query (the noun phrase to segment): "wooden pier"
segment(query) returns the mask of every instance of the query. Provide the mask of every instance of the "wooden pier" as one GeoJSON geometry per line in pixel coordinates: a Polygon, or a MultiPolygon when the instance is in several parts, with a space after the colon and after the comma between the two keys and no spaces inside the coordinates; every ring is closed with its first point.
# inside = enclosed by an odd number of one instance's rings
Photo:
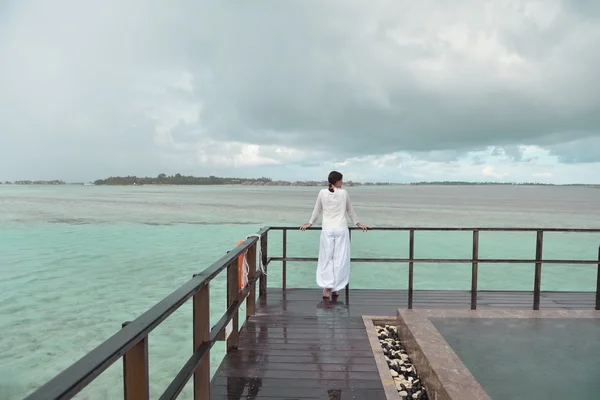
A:
{"type": "MultiPolygon", "coordinates": [[[[270,290],[267,297],[258,302],[255,316],[248,320],[238,339],[238,349],[225,357],[214,377],[211,386],[211,399],[346,399],[385,400],[384,391],[367,336],[362,315],[394,316],[398,308],[407,308],[407,291],[375,290],[352,290],[348,300],[343,296],[331,301],[321,299],[321,291],[310,289],[288,289],[284,290],[270,290]]],[[[413,307],[430,309],[441,308],[469,309],[471,299],[470,292],[428,291],[416,291],[413,307]]],[[[492,308],[532,309],[533,293],[521,292],[478,292],[478,309],[492,308]]],[[[595,309],[595,294],[590,292],[576,293],[542,293],[541,308],[568,309],[595,309]]]]}
{"type": "Polygon", "coordinates": [[[600,309],[600,248],[597,260],[549,260],[543,258],[543,232],[600,233],[600,229],[444,228],[378,228],[382,230],[409,232],[409,256],[403,259],[366,259],[354,258],[352,262],[387,262],[408,264],[408,287],[404,290],[360,290],[347,288],[337,299],[327,300],[321,298],[321,290],[286,288],[286,263],[290,261],[314,262],[315,258],[287,257],[287,231],[298,228],[272,227],[261,230],[136,319],[125,324],[120,331],[29,396],[28,400],[68,399],[74,396],[117,360],[123,359],[124,399],[149,399],[148,340],[149,333],[190,298],[193,303],[193,332],[194,344],[188,360],[182,360],[183,367],[161,396],[161,400],[176,399],[189,380],[194,380],[194,400],[221,399],[386,399],[363,321],[362,315],[395,315],[397,308],[514,309],[600,309]],[[414,259],[414,232],[421,231],[471,231],[473,236],[473,253],[471,259],[414,259]],[[413,264],[434,263],[468,263],[472,265],[471,291],[427,291],[414,289],[413,264]],[[536,256],[534,260],[499,259],[481,259],[478,255],[479,233],[484,231],[529,232],[536,235],[536,256]],[[477,289],[479,263],[531,263],[534,267],[532,291],[481,291],[477,289]],[[541,292],[542,268],[543,264],[585,264],[597,269],[596,292],[541,292]],[[217,324],[211,328],[209,321],[211,279],[227,270],[227,309],[217,324]],[[210,349],[218,340],[227,340],[227,354],[210,382],[210,349]],[[282,288],[267,290],[267,276],[260,269],[267,270],[271,261],[282,261],[282,288]],[[268,257],[268,236],[279,233],[283,235],[283,257],[268,257]],[[243,289],[238,290],[238,264],[240,255],[246,257],[249,268],[249,282],[243,289]],[[240,321],[239,306],[246,301],[246,319],[240,321]]]}

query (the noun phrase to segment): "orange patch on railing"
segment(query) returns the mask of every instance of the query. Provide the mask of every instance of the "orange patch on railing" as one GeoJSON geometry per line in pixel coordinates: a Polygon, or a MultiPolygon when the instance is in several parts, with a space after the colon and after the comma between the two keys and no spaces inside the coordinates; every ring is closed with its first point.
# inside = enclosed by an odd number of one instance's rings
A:
{"type": "MultiPolygon", "coordinates": [[[[245,254],[241,254],[238,258],[238,290],[242,290],[245,286],[247,283],[245,279],[243,271],[244,267],[244,260],[245,254]]],[[[237,242],[237,246],[242,245],[245,241],[246,240],[241,240],[237,242]]]]}

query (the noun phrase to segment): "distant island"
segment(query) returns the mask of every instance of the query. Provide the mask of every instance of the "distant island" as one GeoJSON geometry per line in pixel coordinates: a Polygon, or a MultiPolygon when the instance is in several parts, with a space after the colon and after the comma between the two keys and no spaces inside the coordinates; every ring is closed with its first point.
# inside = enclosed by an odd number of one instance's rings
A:
{"type": "MultiPolygon", "coordinates": [[[[4,184],[9,185],[13,184],[16,185],[63,185],[67,184],[64,181],[60,180],[18,180],[20,181],[15,181],[13,182],[9,181],[5,181],[4,184]]],[[[0,182],[1,185],[3,183],[1,182],[0,182]]]]}
{"type": "MultiPolygon", "coordinates": [[[[185,176],[179,173],[172,175],[162,173],[155,177],[120,176],[103,179],[99,179],[92,183],[67,183],[61,180],[24,180],[0,182],[0,184],[13,185],[111,185],[115,186],[138,185],[230,185],[255,186],[305,186],[310,187],[327,186],[327,181],[293,181],[275,180],[266,177],[256,178],[232,178],[211,176],[205,177],[185,176]]],[[[419,186],[484,186],[488,185],[521,186],[582,186],[596,188],[600,188],[599,184],[558,184],[531,182],[480,182],[458,181],[427,181],[404,183],[374,182],[361,182],[345,181],[344,186],[398,186],[402,185],[419,186]]]]}
{"type": "MultiPolygon", "coordinates": [[[[112,177],[96,180],[94,185],[234,185],[257,186],[327,186],[327,181],[293,181],[273,180],[267,177],[255,178],[231,178],[211,176],[205,177],[184,176],[178,173],[174,175],[167,175],[163,173],[155,177],[138,177],[134,176],[118,177],[112,177]]],[[[347,181],[343,183],[348,186],[372,186],[391,185],[390,183],[370,182],[362,183],[347,181]]]]}
{"type": "MultiPolygon", "coordinates": [[[[178,173],[174,175],[167,175],[163,173],[155,177],[138,177],[134,176],[118,177],[112,177],[96,180],[94,185],[236,185],[259,186],[327,186],[327,181],[295,181],[273,180],[267,177],[255,178],[228,178],[212,176],[204,177],[184,176],[178,173]]],[[[438,186],[443,185],[449,186],[460,185],[468,186],[477,185],[486,185],[555,186],[593,186],[595,185],[577,184],[572,184],[560,185],[547,183],[527,182],[516,183],[512,182],[479,182],[457,181],[428,181],[405,183],[375,182],[364,182],[344,181],[344,185],[349,186],[375,186],[420,185],[434,185],[438,186]]]]}
{"type": "Polygon", "coordinates": [[[532,186],[592,186],[594,185],[580,184],[553,184],[549,183],[529,182],[521,182],[517,183],[513,182],[479,182],[457,181],[433,181],[431,182],[426,181],[422,182],[415,182],[407,184],[409,185],[433,185],[438,186],[442,185],[457,186],[463,185],[467,186],[478,185],[506,185],[532,186]]]}

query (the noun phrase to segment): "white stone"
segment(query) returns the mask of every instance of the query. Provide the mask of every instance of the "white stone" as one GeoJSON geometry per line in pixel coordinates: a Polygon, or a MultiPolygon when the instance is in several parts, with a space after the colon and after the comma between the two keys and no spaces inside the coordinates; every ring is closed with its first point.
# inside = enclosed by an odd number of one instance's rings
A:
{"type": "Polygon", "coordinates": [[[407,392],[403,390],[401,392],[400,390],[398,394],[403,397],[404,397],[408,396],[408,392],[407,392]]]}
{"type": "Polygon", "coordinates": [[[393,378],[394,377],[398,377],[399,375],[395,370],[391,369],[390,372],[393,378]]]}

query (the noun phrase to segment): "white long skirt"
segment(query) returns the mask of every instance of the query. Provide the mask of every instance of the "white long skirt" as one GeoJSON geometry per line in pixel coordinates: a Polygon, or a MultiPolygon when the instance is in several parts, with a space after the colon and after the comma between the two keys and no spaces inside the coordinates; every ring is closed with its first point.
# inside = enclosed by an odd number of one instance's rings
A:
{"type": "Polygon", "coordinates": [[[350,262],[351,254],[350,237],[348,228],[337,228],[335,229],[325,229],[321,231],[320,246],[316,276],[316,280],[319,287],[325,289],[329,288],[334,292],[341,290],[348,284],[350,277],[350,262]]]}

